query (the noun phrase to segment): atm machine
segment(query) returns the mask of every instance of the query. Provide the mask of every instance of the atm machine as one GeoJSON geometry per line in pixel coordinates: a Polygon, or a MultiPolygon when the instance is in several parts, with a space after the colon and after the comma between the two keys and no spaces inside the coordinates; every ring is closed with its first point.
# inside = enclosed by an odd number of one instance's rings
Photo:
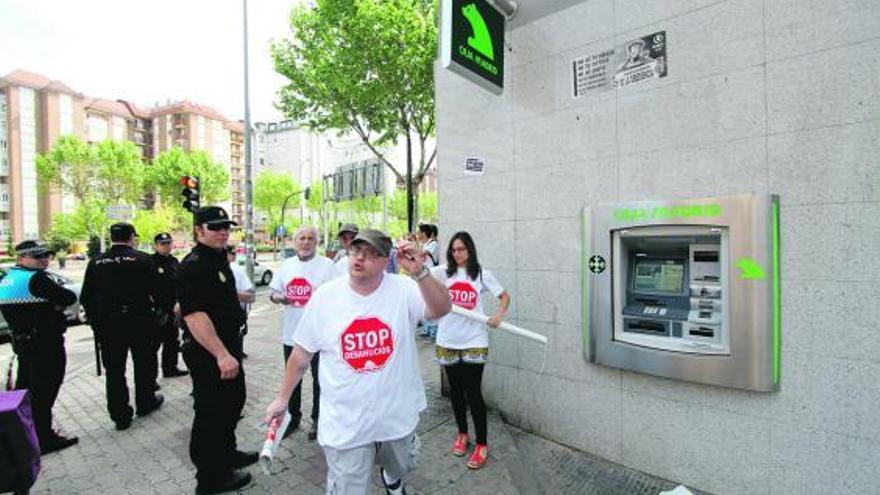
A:
{"type": "Polygon", "coordinates": [[[773,391],[779,388],[780,331],[778,197],[747,195],[741,196],[655,202],[632,202],[605,204],[583,209],[583,266],[585,357],[591,362],[670,378],[759,391],[773,391]]]}

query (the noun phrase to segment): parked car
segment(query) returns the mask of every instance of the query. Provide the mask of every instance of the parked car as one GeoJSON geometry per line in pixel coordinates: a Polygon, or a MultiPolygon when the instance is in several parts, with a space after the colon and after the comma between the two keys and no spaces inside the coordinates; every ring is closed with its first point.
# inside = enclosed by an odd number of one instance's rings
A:
{"type": "MultiPolygon", "coordinates": [[[[77,296],[77,301],[73,304],[67,307],[64,312],[69,325],[83,324],[87,322],[84,308],[80,305],[79,298],[82,286],[81,283],[76,282],[61,275],[47,270],[47,275],[54,281],[60,285],[74,292],[77,296]]],[[[5,343],[9,341],[9,328],[7,323],[0,312],[0,343],[5,343]]],[[[0,278],[5,275],[9,267],[0,267],[0,278]]]]}
{"type": "Polygon", "coordinates": [[[265,264],[255,260],[254,263],[254,279],[256,285],[270,285],[273,275],[272,270],[265,264]]]}

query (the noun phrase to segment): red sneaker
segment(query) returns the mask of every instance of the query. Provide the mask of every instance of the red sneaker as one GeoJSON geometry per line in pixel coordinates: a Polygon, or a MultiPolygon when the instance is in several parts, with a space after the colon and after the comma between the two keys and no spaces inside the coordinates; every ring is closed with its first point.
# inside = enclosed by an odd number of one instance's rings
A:
{"type": "Polygon", "coordinates": [[[468,444],[469,435],[462,433],[458,433],[455,439],[452,449],[453,454],[460,457],[465,455],[467,450],[468,444]]]}
{"type": "Polygon", "coordinates": [[[488,459],[489,449],[487,445],[477,444],[474,451],[470,457],[467,463],[467,467],[471,469],[479,469],[484,466],[488,459]]]}

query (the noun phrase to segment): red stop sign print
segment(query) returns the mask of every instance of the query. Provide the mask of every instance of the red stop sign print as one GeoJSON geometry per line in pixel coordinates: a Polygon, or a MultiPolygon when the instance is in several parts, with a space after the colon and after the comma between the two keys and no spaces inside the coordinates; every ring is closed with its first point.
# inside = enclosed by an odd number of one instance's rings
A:
{"type": "Polygon", "coordinates": [[[295,277],[286,285],[286,296],[291,304],[298,307],[304,307],[309,300],[312,294],[312,287],[306,278],[295,277]]]}
{"type": "Polygon", "coordinates": [[[354,371],[358,373],[380,371],[394,351],[393,333],[388,325],[376,317],[356,318],[340,336],[342,357],[354,371]]]}
{"type": "Polygon", "coordinates": [[[478,293],[470,283],[462,281],[459,281],[454,283],[448,288],[452,304],[470,310],[475,310],[478,294],[478,293]]]}

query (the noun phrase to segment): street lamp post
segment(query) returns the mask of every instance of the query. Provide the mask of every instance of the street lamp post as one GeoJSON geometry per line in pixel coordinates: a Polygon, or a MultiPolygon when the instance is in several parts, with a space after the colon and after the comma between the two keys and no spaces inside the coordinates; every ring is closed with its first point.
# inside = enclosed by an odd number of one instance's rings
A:
{"type": "Polygon", "coordinates": [[[247,18],[247,0],[243,0],[243,31],[244,53],[244,109],[245,173],[245,229],[246,261],[246,272],[249,279],[253,281],[255,252],[254,240],[253,207],[252,159],[251,146],[251,131],[249,101],[248,62],[248,41],[247,18]]]}
{"type": "MultiPolygon", "coordinates": [[[[280,225],[284,227],[284,219],[288,201],[290,199],[297,195],[304,193],[306,199],[308,199],[310,192],[310,187],[305,188],[305,189],[291,193],[285,198],[282,205],[280,225]]],[[[277,227],[276,229],[276,254],[277,252],[277,242],[279,237],[277,227]]],[[[301,207],[300,212],[300,224],[303,220],[303,212],[301,207]]]]}

